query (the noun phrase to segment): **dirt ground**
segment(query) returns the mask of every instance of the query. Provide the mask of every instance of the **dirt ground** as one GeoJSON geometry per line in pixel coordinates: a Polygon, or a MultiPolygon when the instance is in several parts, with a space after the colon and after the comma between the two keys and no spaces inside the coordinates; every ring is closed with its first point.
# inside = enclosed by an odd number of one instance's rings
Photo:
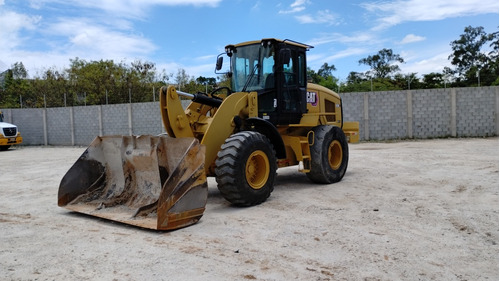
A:
{"type": "Polygon", "coordinates": [[[233,207],[220,196],[214,179],[209,179],[209,196],[206,211],[200,222],[193,226],[170,232],[151,231],[74,213],[57,206],[57,192],[60,179],[86,148],[64,147],[17,147],[0,154],[0,279],[5,280],[499,280],[499,145],[498,138],[481,139],[447,139],[377,143],[351,144],[348,172],[340,183],[329,185],[313,184],[294,167],[279,169],[275,190],[267,202],[247,209],[233,207]]]}

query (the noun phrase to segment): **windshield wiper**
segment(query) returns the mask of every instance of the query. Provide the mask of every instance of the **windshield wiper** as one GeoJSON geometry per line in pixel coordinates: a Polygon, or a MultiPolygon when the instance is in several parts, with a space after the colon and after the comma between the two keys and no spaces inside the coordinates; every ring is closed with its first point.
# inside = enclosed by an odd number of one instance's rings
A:
{"type": "Polygon", "coordinates": [[[242,90],[242,92],[245,92],[250,83],[254,77],[255,75],[255,73],[257,69],[260,65],[258,64],[256,64],[252,71],[252,72],[248,78],[242,90]]]}

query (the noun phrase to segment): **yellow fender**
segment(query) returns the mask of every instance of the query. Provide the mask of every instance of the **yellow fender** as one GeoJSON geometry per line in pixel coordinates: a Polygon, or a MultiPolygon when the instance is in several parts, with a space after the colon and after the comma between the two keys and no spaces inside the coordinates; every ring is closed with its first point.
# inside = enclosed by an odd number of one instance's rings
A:
{"type": "Polygon", "coordinates": [[[256,91],[249,94],[242,92],[238,92],[230,95],[225,99],[213,117],[211,124],[208,128],[203,137],[201,143],[207,147],[205,158],[205,167],[207,175],[214,175],[214,163],[221,146],[230,135],[234,132],[235,128],[234,117],[243,114],[248,114],[248,112],[244,112],[246,108],[254,103],[256,108],[256,102],[252,101],[257,98],[256,91]]]}

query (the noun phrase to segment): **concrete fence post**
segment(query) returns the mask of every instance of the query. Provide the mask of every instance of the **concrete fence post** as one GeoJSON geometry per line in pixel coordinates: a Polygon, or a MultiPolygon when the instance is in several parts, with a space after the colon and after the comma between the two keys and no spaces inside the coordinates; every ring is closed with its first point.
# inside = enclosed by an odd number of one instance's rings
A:
{"type": "Polygon", "coordinates": [[[132,105],[130,102],[128,105],[128,125],[129,135],[132,136],[133,134],[132,116],[132,105]]]}
{"type": "Polygon", "coordinates": [[[499,89],[500,88],[496,87],[495,96],[495,133],[498,137],[499,133],[499,89]]]}
{"type": "Polygon", "coordinates": [[[103,136],[104,135],[103,132],[103,124],[102,111],[102,107],[104,106],[100,105],[98,108],[98,115],[99,131],[99,136],[103,136]]]}
{"type": "Polygon", "coordinates": [[[455,88],[451,88],[450,91],[450,98],[451,114],[450,118],[451,122],[450,127],[450,133],[452,137],[457,137],[457,111],[456,94],[456,90],[455,88]]]}
{"type": "Polygon", "coordinates": [[[44,145],[47,146],[48,146],[48,133],[47,116],[47,109],[45,108],[43,109],[42,110],[42,117],[43,127],[44,145]]]}
{"type": "Polygon", "coordinates": [[[75,144],[75,131],[74,114],[73,107],[69,107],[70,126],[71,140],[71,145],[74,146],[75,144]]]}
{"type": "Polygon", "coordinates": [[[408,138],[413,138],[413,113],[412,96],[413,96],[411,90],[408,90],[407,93],[407,134],[408,138]]]}
{"type": "Polygon", "coordinates": [[[369,140],[370,136],[369,130],[370,132],[369,115],[369,98],[368,93],[365,93],[364,96],[364,140],[369,140]]]}
{"type": "Polygon", "coordinates": [[[14,124],[15,122],[14,123],[13,118],[12,109],[6,109],[9,111],[5,112],[4,113],[4,117],[7,116],[7,119],[6,119],[8,123],[14,124]]]}

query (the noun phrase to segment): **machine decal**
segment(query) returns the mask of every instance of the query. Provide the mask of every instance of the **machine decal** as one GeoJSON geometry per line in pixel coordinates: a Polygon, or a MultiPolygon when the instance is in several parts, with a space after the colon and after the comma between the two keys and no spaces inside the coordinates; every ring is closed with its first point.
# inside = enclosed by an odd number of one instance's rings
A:
{"type": "Polygon", "coordinates": [[[317,106],[318,102],[317,93],[315,92],[309,92],[308,90],[307,95],[307,103],[311,104],[313,106],[317,106]]]}

